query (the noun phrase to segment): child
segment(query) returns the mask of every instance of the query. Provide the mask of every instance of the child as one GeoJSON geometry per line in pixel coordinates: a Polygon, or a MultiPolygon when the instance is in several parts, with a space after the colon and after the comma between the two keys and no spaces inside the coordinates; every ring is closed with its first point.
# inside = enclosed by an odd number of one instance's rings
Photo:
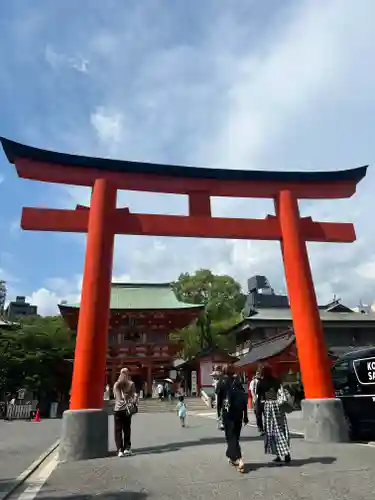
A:
{"type": "Polygon", "coordinates": [[[182,427],[185,427],[186,411],[186,405],[184,401],[184,396],[179,396],[179,403],[178,403],[176,408],[180,421],[182,427]]]}

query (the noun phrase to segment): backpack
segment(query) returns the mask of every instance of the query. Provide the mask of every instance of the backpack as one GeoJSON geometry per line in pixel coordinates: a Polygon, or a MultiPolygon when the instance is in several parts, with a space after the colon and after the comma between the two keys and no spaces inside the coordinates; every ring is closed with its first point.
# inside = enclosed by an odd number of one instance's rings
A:
{"type": "Polygon", "coordinates": [[[224,410],[229,413],[234,414],[238,414],[244,412],[247,405],[247,395],[242,385],[240,385],[238,381],[234,380],[231,385],[228,391],[227,396],[224,402],[224,410]]]}

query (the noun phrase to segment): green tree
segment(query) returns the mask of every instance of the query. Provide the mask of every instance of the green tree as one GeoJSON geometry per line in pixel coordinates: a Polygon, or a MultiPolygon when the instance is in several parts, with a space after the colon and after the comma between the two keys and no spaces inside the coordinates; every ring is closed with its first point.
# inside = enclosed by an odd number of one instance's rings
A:
{"type": "Polygon", "coordinates": [[[173,285],[174,291],[178,299],[184,302],[204,305],[204,310],[195,323],[190,325],[179,332],[173,333],[173,338],[181,337],[184,341],[184,357],[190,357],[197,353],[202,348],[215,346],[226,347],[231,343],[232,339],[218,335],[219,332],[229,328],[240,321],[246,298],[241,289],[241,285],[233,278],[227,275],[215,275],[210,270],[200,269],[193,274],[185,273],[181,274],[178,279],[173,285]]]}
{"type": "Polygon", "coordinates": [[[0,280],[0,318],[2,314],[3,316],[6,299],[7,291],[6,283],[4,280],[0,280]]]}
{"type": "Polygon", "coordinates": [[[2,391],[13,392],[22,387],[35,392],[43,391],[47,392],[55,389],[62,392],[70,389],[70,366],[66,360],[73,357],[75,341],[73,333],[67,327],[61,317],[35,317],[20,318],[19,327],[11,330],[5,329],[0,330],[0,387],[2,391]]]}

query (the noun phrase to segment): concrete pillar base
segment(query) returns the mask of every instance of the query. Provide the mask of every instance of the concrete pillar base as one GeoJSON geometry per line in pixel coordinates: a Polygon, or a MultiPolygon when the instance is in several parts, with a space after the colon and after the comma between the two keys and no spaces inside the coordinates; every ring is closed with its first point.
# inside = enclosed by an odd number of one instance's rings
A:
{"type": "Polygon", "coordinates": [[[59,448],[59,460],[63,462],[99,458],[108,456],[108,412],[103,409],[87,409],[83,410],[66,410],[63,415],[61,436],[59,448]]]}
{"type": "Polygon", "coordinates": [[[302,401],[302,413],[305,430],[305,440],[312,442],[337,442],[349,442],[349,437],[348,426],[345,417],[342,403],[340,399],[336,398],[329,398],[327,399],[311,399],[302,401]]]}

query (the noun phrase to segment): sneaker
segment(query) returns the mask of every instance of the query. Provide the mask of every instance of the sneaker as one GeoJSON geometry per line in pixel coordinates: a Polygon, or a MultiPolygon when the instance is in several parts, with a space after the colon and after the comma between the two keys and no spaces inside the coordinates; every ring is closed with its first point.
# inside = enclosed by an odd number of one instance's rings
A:
{"type": "Polygon", "coordinates": [[[133,453],[131,449],[126,449],[124,452],[124,456],[129,456],[133,455],[133,453]]]}
{"type": "Polygon", "coordinates": [[[119,451],[117,456],[120,457],[124,457],[125,456],[124,453],[125,452],[119,451]]]}

